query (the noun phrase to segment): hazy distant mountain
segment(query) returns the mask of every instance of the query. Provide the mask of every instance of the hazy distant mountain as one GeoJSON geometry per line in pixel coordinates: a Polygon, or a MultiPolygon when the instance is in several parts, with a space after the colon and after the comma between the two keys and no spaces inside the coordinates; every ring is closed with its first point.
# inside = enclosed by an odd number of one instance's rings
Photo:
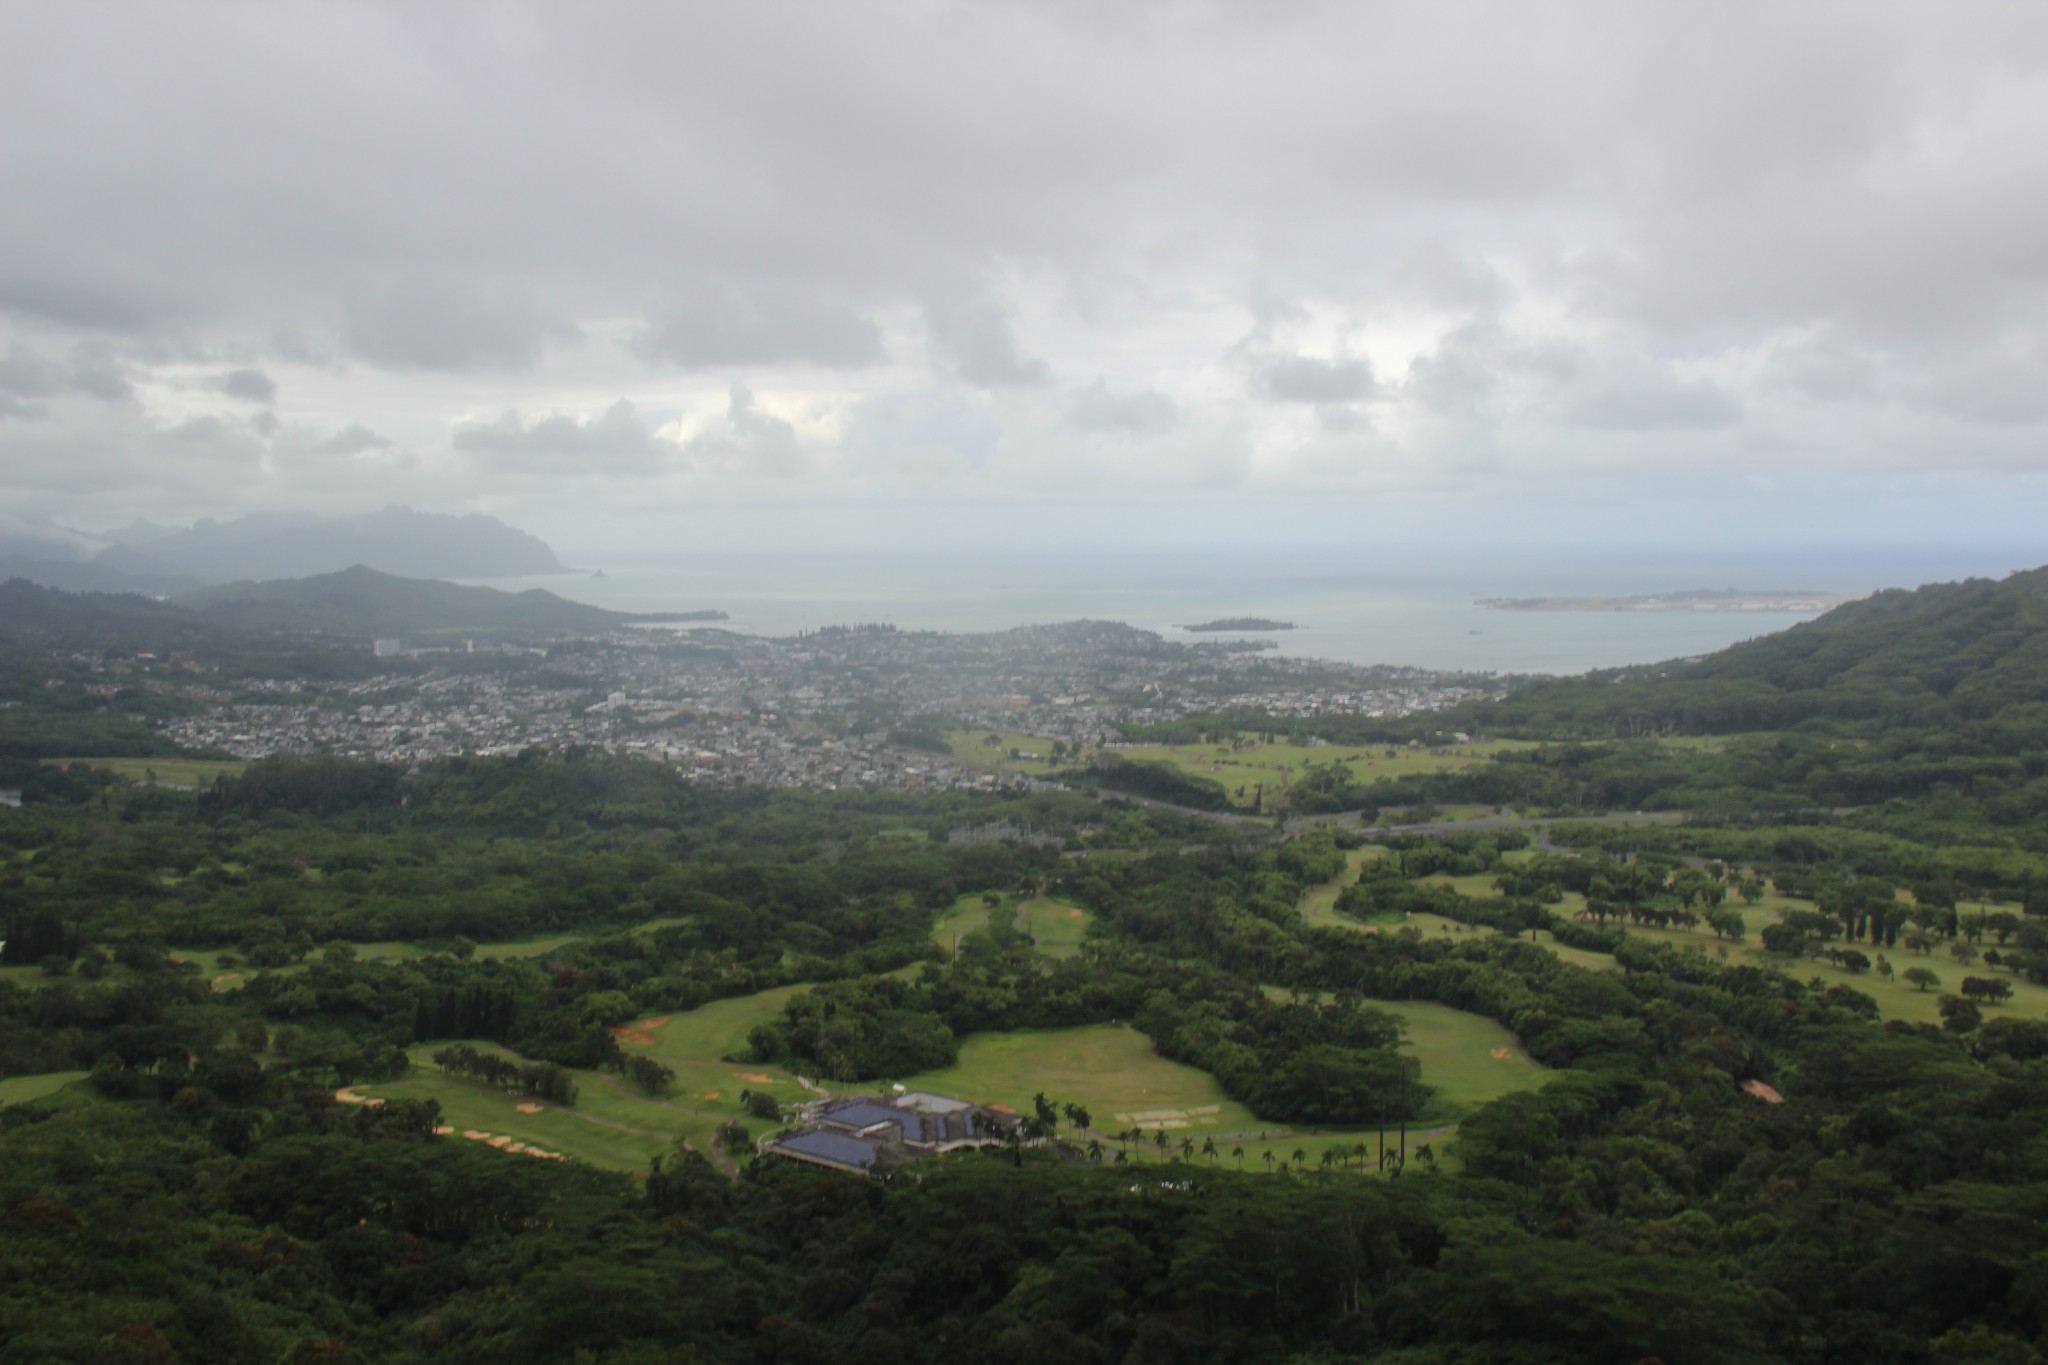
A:
{"type": "Polygon", "coordinates": [[[216,624],[247,630],[275,630],[357,636],[439,636],[520,637],[600,631],[632,621],[725,620],[721,612],[625,614],[576,603],[537,588],[518,593],[396,576],[358,565],[337,573],[270,582],[242,582],[198,589],[176,598],[177,604],[216,624]]]}
{"type": "Polygon", "coordinates": [[[140,578],[182,575],[207,583],[295,578],[335,572],[359,564],[409,578],[485,578],[561,572],[564,568],[545,541],[484,515],[438,515],[394,507],[375,513],[333,520],[292,513],[260,513],[225,522],[204,518],[188,529],[141,522],[106,535],[111,544],[96,561],[140,578]]]}
{"type": "Polygon", "coordinates": [[[104,558],[92,561],[35,557],[0,552],[0,580],[19,578],[47,587],[72,592],[133,593],[158,597],[202,586],[202,580],[155,565],[142,569],[104,558]]]}
{"type": "Polygon", "coordinates": [[[16,647],[57,650],[173,651],[219,642],[220,629],[190,611],[130,594],[58,591],[16,576],[0,583],[0,649],[16,647]]]}

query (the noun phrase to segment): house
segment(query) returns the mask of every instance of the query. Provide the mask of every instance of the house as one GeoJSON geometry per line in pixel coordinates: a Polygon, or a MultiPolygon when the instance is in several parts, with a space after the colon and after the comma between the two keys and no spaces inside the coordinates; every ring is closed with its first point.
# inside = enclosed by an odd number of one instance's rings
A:
{"type": "Polygon", "coordinates": [[[1011,1120],[967,1101],[919,1092],[906,1092],[887,1097],[863,1096],[831,1099],[806,1107],[798,1131],[764,1140],[758,1149],[765,1154],[849,1173],[869,1175],[950,1151],[1001,1145],[1007,1140],[1011,1120]]]}

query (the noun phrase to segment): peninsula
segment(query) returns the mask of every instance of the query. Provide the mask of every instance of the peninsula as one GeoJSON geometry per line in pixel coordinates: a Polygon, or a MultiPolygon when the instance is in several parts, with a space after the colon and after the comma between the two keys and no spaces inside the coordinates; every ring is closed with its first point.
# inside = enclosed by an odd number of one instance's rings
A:
{"type": "Polygon", "coordinates": [[[1220,619],[1198,624],[1182,625],[1176,628],[1191,632],[1269,632],[1293,630],[1298,628],[1294,623],[1254,617],[1220,619]]]}
{"type": "Polygon", "coordinates": [[[1554,596],[1478,598],[1475,605],[1483,608],[1514,611],[1651,612],[1764,612],[1819,614],[1858,599],[1858,595],[1800,591],[1744,591],[1722,589],[1625,596],[1554,596]]]}

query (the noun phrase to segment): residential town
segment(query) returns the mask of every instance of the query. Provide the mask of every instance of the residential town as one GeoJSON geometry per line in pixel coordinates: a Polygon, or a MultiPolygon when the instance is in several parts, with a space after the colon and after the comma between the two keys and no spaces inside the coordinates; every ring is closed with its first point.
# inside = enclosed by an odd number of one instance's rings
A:
{"type": "Polygon", "coordinates": [[[1396,717],[1506,690],[1503,678],[1281,657],[1241,645],[1175,643],[1113,623],[1080,622],[986,634],[907,632],[885,626],[837,627],[778,640],[710,628],[622,630],[541,647],[391,650],[376,657],[392,671],[341,681],[294,678],[152,684],[189,704],[163,731],[183,746],[247,757],[322,752],[392,761],[580,746],[667,762],[706,782],[831,790],[856,788],[924,791],[1017,784],[1027,779],[976,772],[926,738],[946,729],[996,730],[1098,749],[1118,745],[1131,727],[1243,707],[1279,717],[1345,715],[1396,717]]]}

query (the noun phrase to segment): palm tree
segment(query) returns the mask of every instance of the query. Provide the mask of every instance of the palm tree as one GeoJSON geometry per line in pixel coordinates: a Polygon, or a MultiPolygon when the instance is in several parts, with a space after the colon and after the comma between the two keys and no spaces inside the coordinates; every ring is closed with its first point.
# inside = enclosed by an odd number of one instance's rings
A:
{"type": "Polygon", "coordinates": [[[1217,1149],[1212,1137],[1205,1137],[1201,1149],[1204,1156],[1208,1158],[1210,1165],[1213,1167],[1217,1154],[1217,1149]]]}
{"type": "Polygon", "coordinates": [[[1088,1144],[1087,1151],[1091,1162],[1097,1165],[1101,1164],[1103,1149],[1099,1140],[1091,1138],[1088,1144]]]}
{"type": "Polygon", "coordinates": [[[1241,1171],[1244,1157],[1244,1149],[1242,1145],[1237,1145],[1233,1147],[1231,1154],[1236,1162],[1239,1170],[1241,1171]]]}
{"type": "Polygon", "coordinates": [[[1305,1165],[1306,1160],[1305,1151],[1300,1148],[1296,1148],[1292,1154],[1291,1160],[1297,1167],[1305,1165]]]}
{"type": "Polygon", "coordinates": [[[1330,1168],[1338,1158],[1337,1149],[1325,1148],[1321,1154],[1320,1163],[1320,1169],[1322,1173],[1327,1174],[1330,1168]]]}
{"type": "Polygon", "coordinates": [[[1191,1164],[1192,1157],[1195,1145],[1194,1140],[1191,1135],[1184,1135],[1179,1143],[1183,1164],[1191,1164]]]}
{"type": "Polygon", "coordinates": [[[1262,1153],[1262,1158],[1267,1166],[1269,1173],[1271,1173],[1276,1158],[1272,1148],[1268,1148],[1262,1153]]]}

